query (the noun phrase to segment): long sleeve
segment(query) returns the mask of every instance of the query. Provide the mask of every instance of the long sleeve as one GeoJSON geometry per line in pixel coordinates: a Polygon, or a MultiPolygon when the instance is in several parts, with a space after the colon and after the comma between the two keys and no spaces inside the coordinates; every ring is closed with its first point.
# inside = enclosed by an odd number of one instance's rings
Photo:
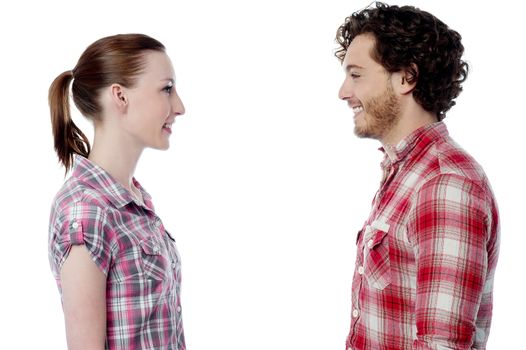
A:
{"type": "Polygon", "coordinates": [[[416,201],[408,221],[409,237],[414,246],[417,270],[415,314],[417,337],[412,347],[419,350],[438,349],[471,349],[475,338],[477,315],[484,290],[488,265],[487,244],[488,240],[487,209],[486,197],[481,187],[473,181],[458,175],[447,174],[437,176],[424,184],[417,193],[416,201]]]}

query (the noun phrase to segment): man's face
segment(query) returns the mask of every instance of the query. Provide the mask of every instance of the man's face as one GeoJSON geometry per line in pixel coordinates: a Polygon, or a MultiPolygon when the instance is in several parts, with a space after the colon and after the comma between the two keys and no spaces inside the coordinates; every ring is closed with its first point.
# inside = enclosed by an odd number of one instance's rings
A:
{"type": "Polygon", "coordinates": [[[345,79],[339,91],[339,98],[346,101],[354,113],[355,133],[358,137],[373,138],[381,141],[396,124],[400,117],[400,103],[394,92],[389,73],[377,62],[370,56],[375,43],[374,37],[369,34],[363,34],[355,37],[348,47],[343,63],[345,74],[345,79]]]}

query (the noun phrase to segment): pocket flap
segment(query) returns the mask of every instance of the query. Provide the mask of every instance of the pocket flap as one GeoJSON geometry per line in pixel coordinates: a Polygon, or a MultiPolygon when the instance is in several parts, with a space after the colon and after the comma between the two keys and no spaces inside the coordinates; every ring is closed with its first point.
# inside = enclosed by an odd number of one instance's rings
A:
{"type": "Polygon", "coordinates": [[[161,255],[162,250],[162,246],[161,245],[155,237],[149,236],[151,237],[145,238],[147,239],[142,240],[140,244],[143,251],[148,255],[161,255]]]}
{"type": "Polygon", "coordinates": [[[381,243],[385,237],[386,237],[388,232],[386,231],[384,231],[375,229],[372,231],[372,235],[371,239],[372,241],[372,245],[369,247],[372,249],[381,243]]]}

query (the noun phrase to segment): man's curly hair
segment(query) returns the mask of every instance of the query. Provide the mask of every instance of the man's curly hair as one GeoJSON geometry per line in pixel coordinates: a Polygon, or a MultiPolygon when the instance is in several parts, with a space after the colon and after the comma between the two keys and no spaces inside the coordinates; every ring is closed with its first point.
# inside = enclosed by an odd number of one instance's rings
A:
{"type": "Polygon", "coordinates": [[[390,6],[384,3],[376,2],[376,7],[369,7],[353,14],[345,19],[344,23],[337,30],[336,41],[341,45],[334,55],[343,63],[347,49],[354,38],[362,34],[372,34],[375,39],[375,46],[371,54],[373,59],[379,63],[390,73],[406,70],[417,81],[413,94],[416,101],[426,110],[436,114],[439,120],[445,119],[445,114],[455,103],[454,99],[459,95],[462,90],[461,83],[467,79],[469,65],[461,59],[464,50],[460,34],[429,13],[411,6],[390,6]]]}

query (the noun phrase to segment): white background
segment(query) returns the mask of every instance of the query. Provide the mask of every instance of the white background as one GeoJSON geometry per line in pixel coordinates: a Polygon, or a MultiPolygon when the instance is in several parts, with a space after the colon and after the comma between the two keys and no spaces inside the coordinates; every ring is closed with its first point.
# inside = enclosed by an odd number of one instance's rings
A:
{"type": "MultiPolygon", "coordinates": [[[[187,114],[177,119],[169,152],[145,151],[135,175],[151,194],[165,226],[174,232],[183,260],[183,307],[188,349],[343,349],[350,322],[351,279],[355,254],[355,234],[365,220],[380,177],[378,143],[353,136],[352,111],[336,97],[343,75],[339,62],[333,57],[335,32],[346,16],[368,4],[364,1],[195,1],[115,1],[32,1],[4,2],[0,7],[0,82],[1,114],[0,139],[1,228],[0,349],[66,349],[60,298],[47,261],[47,225],[52,198],[63,182],[63,169],[59,167],[53,149],[47,98],[48,85],[62,71],[73,68],[82,51],[97,38],[118,33],[144,32],[165,43],[176,70],[178,90],[186,106],[187,114]]],[[[517,349],[524,346],[525,291],[524,286],[525,252],[524,126],[524,27],[519,2],[406,1],[432,13],[462,34],[471,71],[463,92],[446,119],[451,135],[484,165],[499,202],[502,222],[502,242],[496,278],[493,322],[488,349],[517,349]]],[[[76,113],[75,120],[89,136],[91,126],[76,113]]]]}

